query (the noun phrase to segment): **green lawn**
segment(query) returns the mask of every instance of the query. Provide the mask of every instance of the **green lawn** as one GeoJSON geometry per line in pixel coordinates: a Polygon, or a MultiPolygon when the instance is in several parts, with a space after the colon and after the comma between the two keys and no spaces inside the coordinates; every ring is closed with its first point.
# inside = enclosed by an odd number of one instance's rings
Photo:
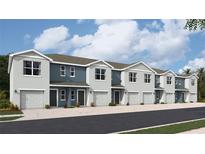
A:
{"type": "Polygon", "coordinates": [[[22,111],[14,111],[4,110],[0,110],[0,115],[5,115],[18,114],[23,114],[22,111]]]}
{"type": "Polygon", "coordinates": [[[204,127],[205,127],[205,120],[198,120],[198,121],[182,123],[180,124],[174,124],[172,125],[159,127],[153,128],[144,129],[136,131],[132,131],[123,133],[121,134],[173,134],[182,132],[190,130],[199,128],[204,127]]]}
{"type": "Polygon", "coordinates": [[[24,116],[15,116],[13,117],[0,117],[0,121],[8,121],[15,120],[24,116]]]}

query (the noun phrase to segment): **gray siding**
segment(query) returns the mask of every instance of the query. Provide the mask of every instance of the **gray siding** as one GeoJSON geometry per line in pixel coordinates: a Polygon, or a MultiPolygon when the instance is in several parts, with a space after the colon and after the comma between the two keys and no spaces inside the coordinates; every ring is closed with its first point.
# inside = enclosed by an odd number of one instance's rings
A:
{"type": "Polygon", "coordinates": [[[177,78],[176,76],[175,81],[175,88],[178,89],[184,89],[185,87],[185,79],[181,78],[177,78]]]}
{"type": "Polygon", "coordinates": [[[120,85],[121,83],[121,71],[118,71],[112,70],[112,85],[120,85]]]}
{"type": "Polygon", "coordinates": [[[51,63],[50,66],[50,81],[56,81],[71,82],[80,83],[83,82],[85,83],[86,81],[86,68],[77,66],[75,66],[75,77],[70,77],[70,67],[72,66],[66,65],[65,64],[66,68],[66,76],[62,77],[61,75],[60,77],[60,64],[55,64],[51,63]]]}

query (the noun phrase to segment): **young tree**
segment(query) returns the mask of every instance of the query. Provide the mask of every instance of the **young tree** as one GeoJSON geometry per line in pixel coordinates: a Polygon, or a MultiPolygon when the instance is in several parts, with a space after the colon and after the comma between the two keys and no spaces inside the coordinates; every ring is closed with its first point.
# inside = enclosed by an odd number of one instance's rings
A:
{"type": "Polygon", "coordinates": [[[185,24],[185,29],[188,29],[190,31],[194,31],[198,29],[202,30],[205,29],[205,19],[187,19],[186,26],[185,24]]]}
{"type": "Polygon", "coordinates": [[[198,81],[198,88],[197,86],[198,92],[198,100],[200,100],[205,97],[205,68],[200,68],[197,70],[197,74],[199,78],[198,81]]]}
{"type": "Polygon", "coordinates": [[[6,56],[0,55],[0,91],[5,91],[7,95],[8,98],[9,92],[9,75],[7,71],[8,67],[8,56],[6,56]]]}

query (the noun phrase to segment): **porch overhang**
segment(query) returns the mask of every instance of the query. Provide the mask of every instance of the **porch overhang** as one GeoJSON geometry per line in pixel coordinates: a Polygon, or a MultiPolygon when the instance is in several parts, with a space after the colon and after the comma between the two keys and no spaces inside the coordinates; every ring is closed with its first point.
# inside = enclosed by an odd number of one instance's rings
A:
{"type": "Polygon", "coordinates": [[[188,92],[189,90],[185,88],[181,89],[175,89],[175,91],[183,91],[181,92],[185,91],[183,92],[188,92]]]}
{"type": "Polygon", "coordinates": [[[90,86],[86,83],[81,83],[67,82],[50,82],[50,87],[71,87],[75,88],[73,87],[82,88],[89,88],[90,86]]]}
{"type": "Polygon", "coordinates": [[[155,88],[155,90],[159,90],[164,91],[164,88],[158,87],[159,88],[155,88]]]}
{"type": "Polygon", "coordinates": [[[121,85],[112,85],[112,87],[110,88],[115,89],[125,89],[125,87],[121,85]]]}

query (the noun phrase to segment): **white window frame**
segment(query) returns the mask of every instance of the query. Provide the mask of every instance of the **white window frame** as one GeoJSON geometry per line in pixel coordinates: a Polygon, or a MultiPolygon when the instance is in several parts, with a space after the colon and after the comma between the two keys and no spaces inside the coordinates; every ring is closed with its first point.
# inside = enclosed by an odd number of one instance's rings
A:
{"type": "Polygon", "coordinates": [[[105,81],[106,79],[106,74],[105,76],[106,70],[107,69],[99,68],[95,68],[95,80],[101,81],[105,81]],[[103,76],[102,71],[103,70],[105,70],[104,77],[104,79],[102,79],[102,74],[103,76]],[[96,74],[96,70],[99,69],[100,71],[100,73],[98,74],[96,74]],[[100,79],[96,79],[96,75],[99,75],[100,77],[100,79]]]}
{"type": "Polygon", "coordinates": [[[134,82],[135,83],[137,79],[137,73],[135,72],[129,72],[128,77],[129,75],[129,82],[134,82]]]}
{"type": "Polygon", "coordinates": [[[70,77],[75,77],[75,67],[70,67],[70,77]],[[73,76],[72,74],[73,72],[73,76]],[[73,69],[73,70],[72,71],[72,69],[73,69]]]}
{"type": "Polygon", "coordinates": [[[194,86],[195,84],[195,79],[191,79],[191,85],[194,86]]]}
{"type": "Polygon", "coordinates": [[[71,94],[70,92],[71,96],[71,100],[75,100],[75,90],[71,90],[71,94]],[[73,91],[73,95],[72,93],[73,91]],[[72,99],[72,97],[73,97],[73,98],[72,99]]]}
{"type": "Polygon", "coordinates": [[[34,76],[38,77],[41,76],[41,62],[37,61],[25,60],[23,62],[23,75],[26,76],[34,76]],[[25,61],[30,62],[31,62],[31,67],[26,67],[24,66],[24,62],[27,62],[25,61]],[[31,69],[31,74],[24,74],[24,69],[31,69]],[[39,68],[34,68],[33,62],[34,64],[35,62],[40,63],[39,68]],[[34,73],[34,70],[39,70],[39,75],[34,75],[33,71],[34,73]]]}
{"type": "Polygon", "coordinates": [[[61,89],[60,92],[60,101],[66,101],[66,90],[65,89],[61,89]],[[64,95],[64,99],[62,99],[62,96],[64,95]],[[64,94],[62,94],[63,90],[64,92],[64,94]]]}
{"type": "Polygon", "coordinates": [[[144,82],[147,84],[151,83],[151,74],[147,73],[145,73],[144,76],[144,82]]]}
{"type": "Polygon", "coordinates": [[[171,86],[172,82],[172,77],[171,76],[167,76],[167,84],[170,84],[171,86]]]}
{"type": "Polygon", "coordinates": [[[66,66],[64,65],[60,65],[60,76],[65,77],[66,75],[66,66]],[[64,70],[61,68],[64,67],[64,70]],[[64,74],[61,73],[64,72],[64,74]]]}

